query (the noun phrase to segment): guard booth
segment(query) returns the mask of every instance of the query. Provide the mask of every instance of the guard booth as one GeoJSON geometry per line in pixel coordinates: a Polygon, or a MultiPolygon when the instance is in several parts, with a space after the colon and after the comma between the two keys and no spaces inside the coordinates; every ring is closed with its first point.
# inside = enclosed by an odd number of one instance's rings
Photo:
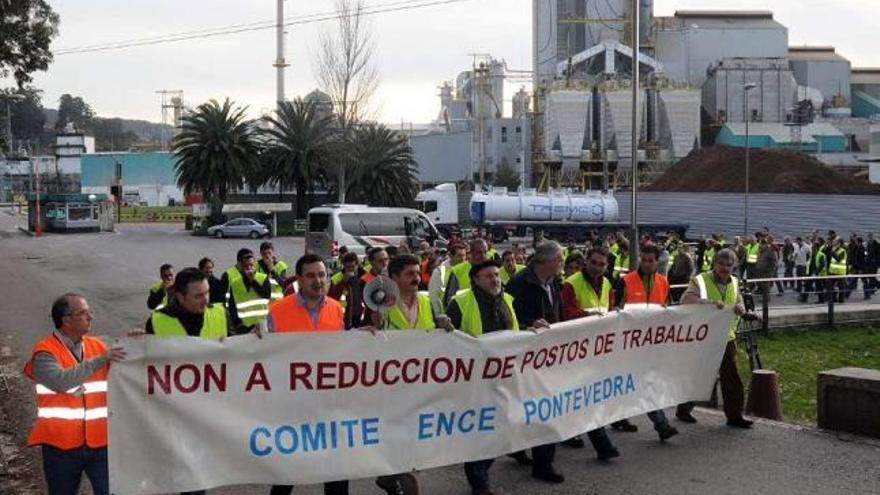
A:
{"type": "Polygon", "coordinates": [[[42,231],[62,233],[114,231],[114,206],[106,194],[57,193],[39,194],[39,202],[35,194],[28,194],[28,227],[31,232],[36,230],[38,214],[42,231]]]}

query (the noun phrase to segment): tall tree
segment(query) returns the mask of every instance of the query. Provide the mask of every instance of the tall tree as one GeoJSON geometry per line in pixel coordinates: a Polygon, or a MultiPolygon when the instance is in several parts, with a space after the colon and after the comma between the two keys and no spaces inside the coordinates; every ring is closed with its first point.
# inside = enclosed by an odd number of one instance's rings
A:
{"type": "Polygon", "coordinates": [[[174,139],[172,149],[177,159],[175,166],[178,186],[187,194],[200,193],[211,206],[213,218],[220,217],[222,205],[231,190],[242,189],[246,178],[256,177],[259,169],[259,144],[253,123],[245,118],[246,107],[239,107],[227,98],[222,104],[214,100],[199,105],[195,111],[183,118],[182,130],[174,139]]]}
{"type": "Polygon", "coordinates": [[[296,188],[297,218],[304,218],[306,207],[310,207],[315,182],[323,178],[324,168],[328,161],[331,132],[331,123],[328,117],[319,110],[316,102],[307,102],[299,98],[291,102],[281,102],[274,117],[266,117],[270,127],[264,131],[267,138],[262,158],[266,180],[272,185],[278,186],[281,194],[292,186],[296,188]]]}
{"type": "MultiPolygon", "coordinates": [[[[333,102],[337,122],[343,143],[349,143],[353,129],[360,123],[368,113],[370,100],[378,85],[378,71],[373,59],[374,47],[370,23],[365,14],[363,0],[336,0],[336,10],[338,18],[335,33],[326,32],[322,34],[316,73],[319,82],[325,92],[329,94],[333,102]]],[[[340,203],[344,203],[346,199],[348,168],[352,166],[352,156],[347,147],[343,147],[337,159],[337,177],[340,203]]]]}
{"type": "Polygon", "coordinates": [[[89,104],[84,101],[81,97],[68,94],[63,94],[59,99],[59,105],[57,119],[55,126],[56,131],[61,132],[65,131],[68,124],[72,124],[76,132],[92,132],[95,116],[94,112],[89,104]]]}
{"type": "Polygon", "coordinates": [[[347,195],[352,201],[364,203],[375,206],[410,206],[419,190],[418,180],[416,176],[417,168],[412,149],[404,136],[391,130],[380,124],[368,124],[359,127],[353,131],[351,143],[352,154],[355,158],[355,165],[352,169],[351,180],[347,186],[347,195]]]}
{"type": "Polygon", "coordinates": [[[57,26],[60,19],[45,0],[0,0],[0,78],[5,78],[11,74],[20,88],[32,81],[31,74],[36,71],[45,71],[53,58],[50,48],[51,39],[58,35],[57,26]]]}
{"type": "Polygon", "coordinates": [[[97,118],[92,121],[91,127],[95,138],[95,146],[97,151],[125,151],[130,149],[133,145],[139,143],[140,139],[137,134],[130,130],[126,130],[123,124],[123,119],[117,118],[97,118]]]}
{"type": "MultiPolygon", "coordinates": [[[[43,147],[51,142],[51,134],[45,129],[46,119],[41,100],[42,91],[29,85],[21,88],[10,88],[0,91],[0,101],[9,97],[9,108],[11,115],[11,127],[13,138],[13,148],[17,149],[23,147],[33,153],[44,153],[43,147]]],[[[2,109],[4,136],[6,127],[5,114],[6,109],[4,105],[2,109]]]]}

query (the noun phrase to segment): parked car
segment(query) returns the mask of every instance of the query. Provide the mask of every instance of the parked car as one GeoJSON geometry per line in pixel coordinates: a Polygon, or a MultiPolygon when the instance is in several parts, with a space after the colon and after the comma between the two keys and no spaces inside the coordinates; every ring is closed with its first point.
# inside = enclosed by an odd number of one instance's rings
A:
{"type": "Polygon", "coordinates": [[[255,239],[270,236],[270,231],[267,226],[253,219],[247,218],[237,218],[229,221],[223,224],[212,226],[207,229],[208,235],[218,238],[229,237],[248,237],[255,239]]]}

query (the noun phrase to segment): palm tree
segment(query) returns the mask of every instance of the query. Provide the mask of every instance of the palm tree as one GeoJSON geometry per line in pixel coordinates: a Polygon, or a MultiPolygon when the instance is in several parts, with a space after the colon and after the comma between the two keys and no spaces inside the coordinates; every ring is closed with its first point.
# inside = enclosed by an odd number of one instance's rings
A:
{"type": "Polygon", "coordinates": [[[253,182],[259,175],[259,142],[252,122],[245,117],[246,107],[237,106],[227,98],[222,104],[213,99],[200,105],[194,112],[183,117],[182,130],[174,139],[172,149],[177,159],[175,166],[178,186],[182,188],[185,194],[201,193],[211,205],[212,215],[215,219],[220,216],[223,203],[231,190],[242,189],[246,181],[253,182]]]}
{"type": "Polygon", "coordinates": [[[267,139],[263,158],[265,178],[270,184],[279,188],[279,200],[284,190],[295,185],[297,200],[297,218],[303,218],[306,210],[306,206],[310,207],[315,182],[324,178],[329,153],[331,130],[331,120],[319,110],[315,102],[307,101],[298,98],[291,102],[281,102],[275,117],[265,117],[272,127],[264,131],[267,139]]]}
{"type": "Polygon", "coordinates": [[[416,176],[417,168],[412,149],[405,137],[380,124],[368,124],[355,129],[349,147],[355,166],[350,176],[351,180],[346,186],[346,196],[349,202],[360,202],[375,206],[410,206],[419,190],[418,181],[416,176]]]}

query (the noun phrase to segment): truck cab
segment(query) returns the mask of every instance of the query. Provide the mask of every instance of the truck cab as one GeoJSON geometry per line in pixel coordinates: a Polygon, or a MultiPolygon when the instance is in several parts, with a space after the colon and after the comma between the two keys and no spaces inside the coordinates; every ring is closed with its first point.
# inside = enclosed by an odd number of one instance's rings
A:
{"type": "Polygon", "coordinates": [[[431,189],[424,190],[418,193],[415,199],[417,207],[420,210],[443,232],[448,233],[454,228],[459,227],[459,200],[456,185],[452,183],[443,183],[431,189]]]}

